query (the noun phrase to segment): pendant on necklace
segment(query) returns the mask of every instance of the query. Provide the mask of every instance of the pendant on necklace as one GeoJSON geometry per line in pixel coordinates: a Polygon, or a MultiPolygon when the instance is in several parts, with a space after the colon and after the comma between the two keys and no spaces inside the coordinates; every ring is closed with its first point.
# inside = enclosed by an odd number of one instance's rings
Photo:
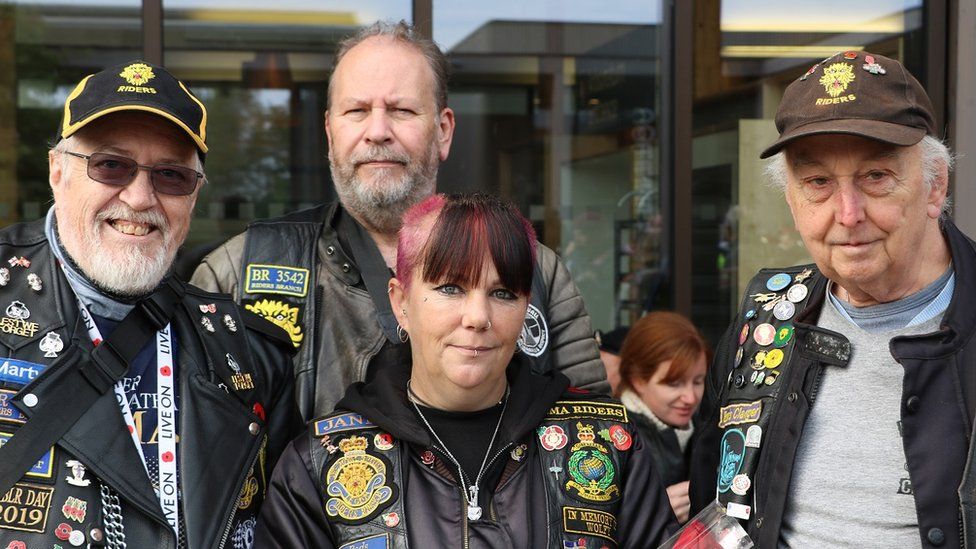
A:
{"type": "Polygon", "coordinates": [[[475,521],[479,520],[482,516],[482,507],[475,505],[469,505],[467,512],[468,519],[471,521],[475,521]]]}

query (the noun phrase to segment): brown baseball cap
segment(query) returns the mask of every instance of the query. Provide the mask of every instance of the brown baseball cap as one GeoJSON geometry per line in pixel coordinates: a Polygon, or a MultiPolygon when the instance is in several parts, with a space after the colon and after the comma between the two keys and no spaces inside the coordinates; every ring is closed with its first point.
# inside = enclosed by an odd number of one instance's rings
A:
{"type": "Polygon", "coordinates": [[[923,87],[898,61],[883,56],[864,52],[848,51],[836,54],[813,66],[801,77],[788,86],[777,111],[775,123],[781,136],[762,152],[759,158],[767,158],[777,153],[790,142],[801,137],[820,134],[843,134],[856,135],[899,146],[915,145],[926,135],[936,135],[932,104],[923,87]]]}

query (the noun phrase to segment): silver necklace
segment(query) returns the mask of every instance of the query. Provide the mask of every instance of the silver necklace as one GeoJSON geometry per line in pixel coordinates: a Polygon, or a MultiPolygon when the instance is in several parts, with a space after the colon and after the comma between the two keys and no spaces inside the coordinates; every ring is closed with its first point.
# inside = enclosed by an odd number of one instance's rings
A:
{"type": "Polygon", "coordinates": [[[467,478],[459,462],[453,455],[438,435],[417,404],[418,400],[426,406],[430,406],[413,392],[408,379],[407,386],[408,398],[425,425],[445,453],[457,467],[461,482],[467,493],[467,515],[469,520],[476,521],[482,517],[482,509],[478,504],[479,485],[500,427],[505,412],[507,408],[509,393],[509,387],[506,386],[502,410],[475,480],[472,484],[467,483],[467,478]]]}

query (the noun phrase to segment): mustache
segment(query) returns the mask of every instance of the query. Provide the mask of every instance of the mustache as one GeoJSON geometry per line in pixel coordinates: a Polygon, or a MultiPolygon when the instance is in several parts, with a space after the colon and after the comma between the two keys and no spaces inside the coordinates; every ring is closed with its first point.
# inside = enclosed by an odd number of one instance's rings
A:
{"type": "Polygon", "coordinates": [[[366,150],[355,153],[350,156],[350,161],[353,165],[357,165],[368,162],[394,162],[406,165],[410,163],[411,157],[403,152],[398,152],[385,146],[377,145],[371,145],[366,150]]]}
{"type": "Polygon", "coordinates": [[[115,204],[104,209],[97,213],[94,219],[98,222],[114,220],[124,220],[148,225],[165,232],[169,227],[166,217],[157,209],[138,211],[122,204],[115,204]]]}

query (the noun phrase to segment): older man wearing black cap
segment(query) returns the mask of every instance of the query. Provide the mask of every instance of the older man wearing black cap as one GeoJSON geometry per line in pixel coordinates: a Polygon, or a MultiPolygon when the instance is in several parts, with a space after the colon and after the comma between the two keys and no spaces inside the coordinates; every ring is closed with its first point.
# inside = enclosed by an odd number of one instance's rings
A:
{"type": "Polygon", "coordinates": [[[921,85],[896,60],[851,50],[821,61],[787,88],[775,120],[781,136],[761,154],[770,158],[768,173],[783,190],[797,228],[815,264],[762,270],[749,284],[739,312],[715,356],[702,409],[703,434],[694,452],[691,491],[695,510],[716,498],[729,515],[740,518],[759,547],[976,547],[976,459],[972,432],[976,391],[976,245],[944,216],[952,157],[937,135],[931,104],[921,85]]]}
{"type": "Polygon", "coordinates": [[[198,190],[205,181],[206,109],[185,85],[161,67],[134,61],[85,77],[67,98],[49,163],[54,204],[44,219],[0,230],[0,308],[7,304],[0,326],[0,422],[0,547],[22,549],[37,547],[251,547],[252,531],[270,469],[296,426],[287,335],[262,318],[239,309],[228,297],[191,288],[168,274],[175,254],[186,236],[198,190]]]}

